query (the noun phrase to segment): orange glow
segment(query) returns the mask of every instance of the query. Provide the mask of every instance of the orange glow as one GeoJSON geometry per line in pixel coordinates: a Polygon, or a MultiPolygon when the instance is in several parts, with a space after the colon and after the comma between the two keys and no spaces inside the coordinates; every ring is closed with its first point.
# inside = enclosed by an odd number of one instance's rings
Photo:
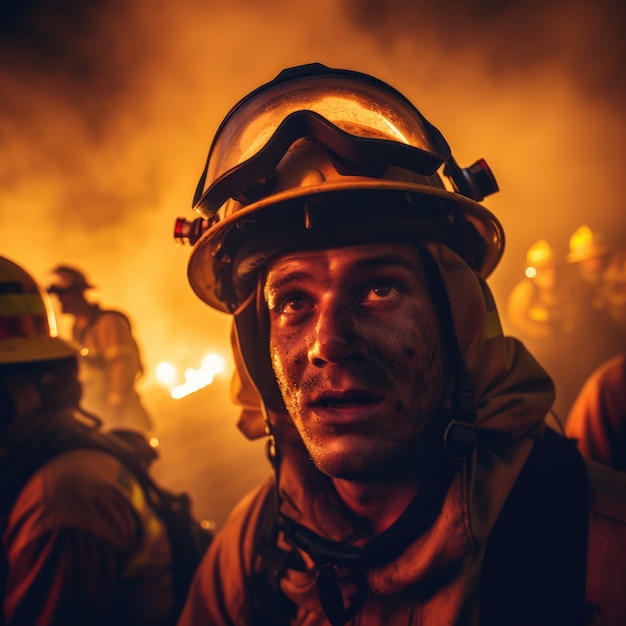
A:
{"type": "Polygon", "coordinates": [[[176,371],[175,367],[171,364],[166,362],[161,362],[157,367],[155,371],[157,377],[160,381],[166,385],[170,385],[174,380],[176,376],[176,371]]]}
{"type": "MultiPolygon", "coordinates": [[[[614,237],[626,237],[626,220],[621,187],[626,116],[621,20],[610,12],[622,5],[607,2],[483,3],[480,11],[470,3],[416,3],[409,0],[293,3],[286,0],[272,0],[271,7],[251,0],[223,4],[196,0],[148,3],[131,0],[124,3],[75,2],[62,20],[54,3],[24,3],[30,10],[0,40],[0,136],[3,150],[0,166],[0,249],[42,279],[59,262],[81,267],[95,284],[91,299],[128,313],[142,352],[146,373],[139,388],[154,416],[167,478],[186,488],[190,480],[207,517],[222,521],[236,491],[245,491],[267,468],[260,448],[254,465],[248,455],[249,445],[235,428],[238,411],[229,398],[230,316],[210,310],[194,296],[185,275],[189,250],[175,245],[172,232],[176,216],[192,219],[191,200],[214,133],[234,102],[288,66],[315,61],[374,74],[402,91],[445,136],[462,168],[485,157],[502,190],[484,201],[503,223],[507,242],[503,260],[489,280],[501,312],[533,242],[545,238],[563,260],[571,233],[582,223],[614,237]],[[216,450],[222,467],[247,467],[247,482],[206,485],[216,450]],[[184,377],[164,387],[155,370],[165,357],[177,366],[192,364],[189,386],[184,377]],[[224,370],[205,388],[200,387],[201,360],[208,351],[224,355],[224,370]],[[196,390],[174,402],[168,394],[178,385],[196,390]]],[[[59,335],[68,337],[69,320],[57,312],[59,335]]]]}

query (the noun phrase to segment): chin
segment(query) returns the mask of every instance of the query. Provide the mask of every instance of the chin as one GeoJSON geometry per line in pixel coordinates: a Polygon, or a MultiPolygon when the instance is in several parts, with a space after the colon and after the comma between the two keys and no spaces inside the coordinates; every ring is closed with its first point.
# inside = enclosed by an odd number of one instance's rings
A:
{"type": "Polygon", "coordinates": [[[376,457],[371,457],[361,454],[357,454],[353,451],[349,452],[345,451],[329,454],[328,450],[324,450],[321,454],[309,451],[312,462],[319,471],[330,477],[358,482],[379,480],[381,473],[388,464],[388,462],[376,457]]]}

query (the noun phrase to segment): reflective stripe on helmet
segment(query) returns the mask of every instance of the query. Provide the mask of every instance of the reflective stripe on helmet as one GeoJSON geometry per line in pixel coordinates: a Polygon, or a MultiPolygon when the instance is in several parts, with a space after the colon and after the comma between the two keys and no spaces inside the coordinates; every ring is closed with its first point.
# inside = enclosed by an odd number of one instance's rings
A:
{"type": "Polygon", "coordinates": [[[47,296],[29,274],[14,262],[4,257],[0,257],[0,364],[25,362],[74,357],[76,353],[72,346],[56,336],[56,324],[52,308],[47,296]]]}

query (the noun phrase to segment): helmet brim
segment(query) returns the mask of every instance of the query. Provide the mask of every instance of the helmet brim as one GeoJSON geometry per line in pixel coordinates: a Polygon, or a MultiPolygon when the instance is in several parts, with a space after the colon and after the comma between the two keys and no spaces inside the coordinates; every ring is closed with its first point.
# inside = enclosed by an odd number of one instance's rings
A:
{"type": "Polygon", "coordinates": [[[58,337],[29,336],[31,337],[16,337],[4,340],[0,342],[0,365],[7,364],[13,364],[54,360],[77,357],[77,352],[69,343],[58,337]]]}
{"type": "MultiPolygon", "coordinates": [[[[200,238],[193,249],[188,266],[188,278],[193,290],[198,297],[213,308],[226,312],[233,312],[219,294],[218,278],[215,272],[214,259],[232,226],[249,216],[297,199],[304,199],[308,197],[320,198],[325,194],[348,193],[358,191],[371,191],[407,192],[413,195],[442,200],[444,204],[453,208],[472,224],[486,245],[486,253],[481,266],[475,269],[483,278],[487,278],[498,264],[504,251],[505,238],[503,227],[497,218],[487,209],[477,202],[459,194],[435,187],[406,181],[344,177],[343,179],[306,187],[298,187],[267,196],[247,206],[239,208],[217,223],[200,238]]],[[[381,219],[385,219],[384,210],[381,219]]]]}
{"type": "Polygon", "coordinates": [[[582,250],[571,252],[567,254],[566,259],[570,264],[579,263],[590,259],[599,258],[607,255],[612,251],[609,245],[599,245],[597,246],[589,247],[582,250]]]}

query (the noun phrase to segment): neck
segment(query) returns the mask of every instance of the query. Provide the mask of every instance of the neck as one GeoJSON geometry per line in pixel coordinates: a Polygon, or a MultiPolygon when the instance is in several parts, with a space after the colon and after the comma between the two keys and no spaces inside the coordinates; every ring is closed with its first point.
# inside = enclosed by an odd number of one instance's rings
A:
{"type": "Polygon", "coordinates": [[[75,320],[74,324],[77,329],[83,328],[91,324],[97,316],[98,310],[98,306],[85,301],[79,306],[77,308],[73,313],[75,320]]]}
{"type": "Polygon", "coordinates": [[[402,482],[358,482],[333,477],[333,483],[338,494],[346,506],[358,517],[363,521],[374,535],[379,535],[392,525],[404,511],[419,489],[419,483],[410,481],[402,482]]]}

